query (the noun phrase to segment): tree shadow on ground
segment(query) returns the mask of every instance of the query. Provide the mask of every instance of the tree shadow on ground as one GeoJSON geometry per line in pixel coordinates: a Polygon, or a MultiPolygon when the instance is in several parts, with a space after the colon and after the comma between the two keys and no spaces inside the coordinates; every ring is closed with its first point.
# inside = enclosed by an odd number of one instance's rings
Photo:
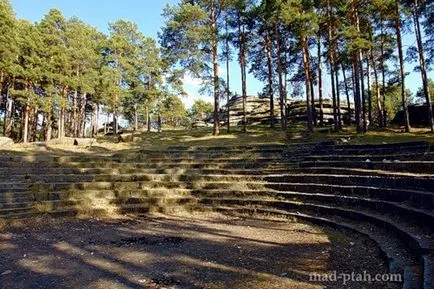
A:
{"type": "MultiPolygon", "coordinates": [[[[50,220],[42,219],[38,226],[13,227],[1,234],[0,271],[8,273],[0,276],[0,288],[192,288],[319,288],[325,285],[329,288],[342,288],[342,284],[322,284],[309,282],[309,273],[327,273],[341,262],[334,270],[360,270],[370,259],[359,256],[348,256],[339,252],[348,250],[344,233],[326,228],[322,229],[298,223],[288,223],[265,221],[258,221],[262,227],[249,227],[251,223],[241,219],[233,220],[223,218],[210,224],[200,217],[187,219],[174,216],[154,217],[138,216],[130,219],[106,220],[90,219],[86,220],[68,219],[50,220]],[[282,233],[282,226],[288,230],[282,233]]],[[[384,268],[379,264],[370,264],[370,270],[381,273],[384,268]]],[[[369,288],[384,288],[374,285],[369,288]]],[[[356,242],[352,236],[347,236],[351,240],[356,242]]],[[[373,245],[360,243],[365,246],[373,245]]]]}

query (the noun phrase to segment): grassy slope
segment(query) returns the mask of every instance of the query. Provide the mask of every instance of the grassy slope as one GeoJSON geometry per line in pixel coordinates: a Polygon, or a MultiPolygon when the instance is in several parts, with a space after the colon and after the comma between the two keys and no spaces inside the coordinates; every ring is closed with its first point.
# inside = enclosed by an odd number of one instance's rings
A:
{"type": "MultiPolygon", "coordinates": [[[[220,136],[212,136],[212,128],[203,128],[191,130],[165,130],[160,133],[153,132],[149,133],[134,133],[135,137],[135,142],[119,142],[119,136],[106,136],[98,138],[97,142],[93,142],[92,147],[80,146],[73,146],[70,139],[67,144],[57,144],[53,143],[44,145],[45,151],[49,152],[66,153],[74,152],[79,153],[109,153],[126,150],[143,149],[147,149],[162,150],[168,147],[179,146],[185,146],[189,147],[198,146],[233,146],[255,144],[277,144],[307,142],[317,142],[329,140],[339,140],[343,138],[349,139],[349,144],[376,143],[386,143],[416,141],[427,141],[434,142],[434,136],[429,134],[427,130],[413,129],[413,133],[402,133],[398,129],[378,130],[373,130],[365,134],[357,134],[353,128],[347,128],[342,131],[337,133],[329,131],[327,128],[318,129],[311,134],[307,134],[303,125],[293,125],[285,132],[279,128],[271,129],[265,126],[261,126],[249,127],[248,133],[242,133],[239,128],[233,128],[232,132],[227,134],[224,128],[220,136]]],[[[28,153],[41,152],[38,147],[33,144],[19,144],[8,150],[9,153],[28,153]]],[[[0,147],[0,154],[2,150],[0,147]]]]}

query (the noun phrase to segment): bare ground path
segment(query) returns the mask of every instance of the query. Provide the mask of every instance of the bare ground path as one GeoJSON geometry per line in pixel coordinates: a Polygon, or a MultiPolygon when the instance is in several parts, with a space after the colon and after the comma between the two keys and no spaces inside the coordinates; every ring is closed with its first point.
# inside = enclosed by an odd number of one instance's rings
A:
{"type": "Polygon", "coordinates": [[[226,217],[219,214],[191,214],[183,213],[174,216],[162,215],[121,217],[112,219],[70,219],[66,218],[52,219],[47,217],[23,220],[16,224],[3,226],[0,235],[0,288],[111,288],[311,288],[386,288],[384,283],[371,284],[355,283],[343,287],[341,283],[309,283],[309,274],[314,273],[365,271],[374,274],[387,272],[374,244],[358,235],[325,227],[319,227],[311,224],[278,220],[260,220],[249,218],[226,217]]]}

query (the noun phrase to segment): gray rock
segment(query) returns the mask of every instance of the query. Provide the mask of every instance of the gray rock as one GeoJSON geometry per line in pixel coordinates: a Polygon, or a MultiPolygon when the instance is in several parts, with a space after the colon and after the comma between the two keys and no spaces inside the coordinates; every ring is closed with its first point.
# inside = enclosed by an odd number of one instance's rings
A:
{"type": "Polygon", "coordinates": [[[0,137],[0,149],[5,149],[10,147],[14,145],[14,141],[12,139],[5,137],[0,137]]]}

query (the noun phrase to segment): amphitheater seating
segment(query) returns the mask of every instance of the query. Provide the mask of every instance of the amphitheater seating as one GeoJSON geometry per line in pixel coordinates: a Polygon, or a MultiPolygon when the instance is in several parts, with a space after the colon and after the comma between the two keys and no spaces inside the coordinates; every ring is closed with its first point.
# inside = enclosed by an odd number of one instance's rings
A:
{"type": "Polygon", "coordinates": [[[434,144],[422,142],[370,145],[337,145],[333,142],[284,145],[269,145],[226,147],[173,147],[163,151],[142,150],[115,154],[94,156],[84,155],[0,156],[0,218],[19,218],[44,213],[59,215],[74,215],[82,213],[102,214],[108,211],[117,211],[123,213],[158,211],[169,212],[183,209],[194,210],[213,210],[228,214],[253,214],[264,217],[272,215],[308,221],[358,232],[373,240],[377,243],[389,265],[390,271],[404,274],[403,288],[434,289],[434,144]]]}

